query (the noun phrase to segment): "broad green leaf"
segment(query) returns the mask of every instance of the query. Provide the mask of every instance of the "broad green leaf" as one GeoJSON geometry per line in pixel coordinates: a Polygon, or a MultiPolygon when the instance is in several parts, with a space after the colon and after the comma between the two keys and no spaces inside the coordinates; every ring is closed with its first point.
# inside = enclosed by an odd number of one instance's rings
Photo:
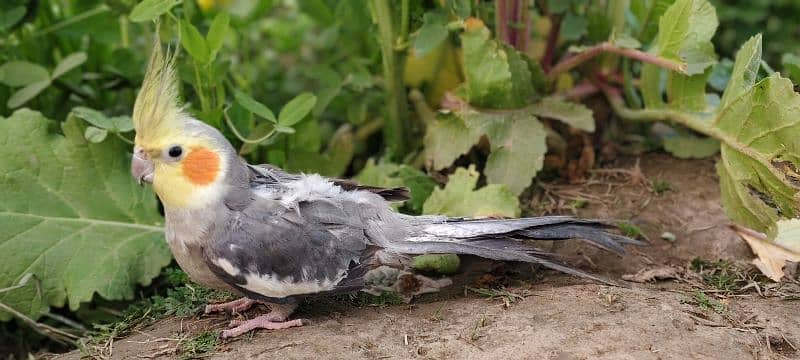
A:
{"type": "Polygon", "coordinates": [[[38,95],[47,88],[51,85],[51,81],[48,79],[30,84],[22,88],[17,91],[8,99],[7,104],[8,107],[13,109],[19,107],[23,105],[38,95]]]}
{"type": "Polygon", "coordinates": [[[322,25],[329,26],[335,19],[332,9],[322,0],[305,0],[298,2],[303,14],[306,14],[322,25]]]}
{"type": "Polygon", "coordinates": [[[391,188],[396,187],[406,187],[410,190],[411,198],[408,202],[408,206],[416,213],[421,213],[425,201],[430,195],[436,186],[436,182],[430,177],[421,171],[404,164],[398,164],[383,162],[376,164],[373,159],[369,159],[363,169],[355,178],[360,184],[374,186],[391,188]]]}
{"type": "Polygon", "coordinates": [[[460,156],[468,152],[474,144],[476,144],[483,133],[469,129],[463,118],[454,114],[440,114],[433,123],[428,125],[424,141],[426,157],[431,163],[433,169],[440,170],[449,166],[460,156]]]}
{"type": "Polygon", "coordinates": [[[76,52],[71,54],[58,63],[56,67],[53,71],[52,78],[53,79],[57,78],[79,66],[83,64],[87,59],[86,53],[82,52],[76,52]]]}
{"type": "Polygon", "coordinates": [[[783,68],[783,73],[793,81],[793,83],[798,84],[800,83],[800,57],[794,54],[788,53],[784,53],[781,59],[781,63],[783,68]]]}
{"type": "Polygon", "coordinates": [[[215,17],[208,31],[206,41],[210,53],[209,57],[211,62],[215,59],[218,52],[222,47],[224,39],[229,29],[230,16],[224,11],[220,11],[215,17]]]}
{"type": "Polygon", "coordinates": [[[648,2],[636,0],[638,1],[631,1],[630,6],[631,10],[635,15],[639,21],[638,36],[639,41],[646,44],[651,42],[654,39],[658,32],[659,20],[664,13],[675,0],[653,0],[648,2]]]}
{"type": "Polygon", "coordinates": [[[257,101],[248,95],[238,90],[234,90],[234,95],[236,102],[246,109],[254,114],[267,120],[273,123],[277,123],[277,120],[274,114],[268,107],[257,101]]]}
{"type": "Polygon", "coordinates": [[[719,92],[723,92],[727,87],[732,75],[734,62],[730,59],[726,58],[722,58],[718,63],[714,65],[713,69],[708,81],[708,85],[713,89],[719,92]]]}
{"type": "MultiPolygon", "coordinates": [[[[721,159],[717,166],[721,184],[722,201],[727,214],[738,223],[763,232],[778,219],[797,217],[800,207],[800,175],[797,171],[800,167],[800,120],[797,116],[800,105],[800,94],[794,93],[792,82],[776,74],[756,83],[753,87],[736,98],[730,99],[727,106],[720,110],[713,123],[722,138],[721,159]]],[[[749,61],[749,57],[741,57],[741,61],[749,61]]]]}
{"type": "Polygon", "coordinates": [[[134,130],[134,126],[131,117],[126,115],[111,117],[108,119],[113,126],[112,130],[119,132],[128,132],[134,130]]]}
{"type": "Polygon", "coordinates": [[[25,6],[16,6],[7,11],[0,13],[0,31],[4,31],[10,28],[16,24],[25,16],[26,12],[25,6]]]}
{"type": "Polygon", "coordinates": [[[430,196],[425,202],[423,208],[423,214],[441,214],[451,216],[482,217],[518,217],[520,213],[519,200],[505,185],[491,184],[475,190],[479,176],[473,165],[467,169],[459,168],[449,177],[447,185],[443,188],[435,188],[430,196]]]}
{"type": "Polygon", "coordinates": [[[619,47],[633,49],[638,49],[643,45],[635,38],[626,32],[621,34],[613,34],[612,33],[613,37],[610,41],[615,45],[619,47]]]}
{"type": "MultiPolygon", "coordinates": [[[[171,259],[163,237],[162,218],[157,212],[155,197],[149,189],[139,187],[129,176],[130,157],[128,145],[112,137],[99,144],[88,143],[84,138],[84,129],[76,118],[71,118],[62,124],[63,136],[56,132],[57,123],[45,118],[39,113],[24,109],[16,112],[9,118],[0,119],[0,201],[0,288],[4,288],[16,283],[27,274],[33,274],[36,280],[26,287],[0,294],[0,301],[35,319],[51,306],[61,307],[67,304],[74,310],[97,294],[108,300],[132,299],[136,284],[147,285],[171,259]],[[37,292],[37,282],[42,292],[37,292]]],[[[10,314],[0,312],[0,319],[9,320],[10,314]]]]}
{"type": "Polygon", "coordinates": [[[583,16],[579,16],[572,13],[568,13],[561,22],[560,33],[561,37],[565,40],[570,41],[574,41],[579,39],[587,33],[588,25],[587,19],[583,16]]]}
{"type": "Polygon", "coordinates": [[[484,171],[487,177],[488,182],[492,184],[505,184],[514,195],[518,195],[530,185],[533,178],[543,165],[544,156],[547,150],[546,143],[546,133],[542,124],[533,116],[522,113],[514,113],[494,125],[487,133],[492,149],[487,161],[484,171]]]}
{"type": "Polygon", "coordinates": [[[467,19],[467,29],[461,36],[463,49],[464,69],[466,80],[465,88],[468,102],[475,106],[491,108],[512,108],[524,106],[534,97],[534,90],[529,66],[522,56],[510,47],[502,45],[490,37],[490,31],[477,19],[467,19]]]}
{"type": "Polygon", "coordinates": [[[447,18],[444,14],[437,12],[425,12],[423,19],[423,24],[415,38],[413,45],[413,47],[417,57],[422,57],[442,43],[448,37],[447,18]]]}
{"type": "Polygon", "coordinates": [[[556,119],[576,128],[590,132],[595,131],[595,125],[592,111],[584,105],[578,103],[570,102],[564,100],[556,97],[547,97],[529,107],[531,114],[541,117],[556,119]]]}
{"type": "Polygon", "coordinates": [[[297,96],[284,105],[278,116],[278,123],[283,126],[291,126],[301,121],[313,110],[317,100],[316,96],[310,93],[302,93],[297,96]]]}
{"type": "Polygon", "coordinates": [[[210,60],[210,55],[208,45],[203,37],[194,25],[184,18],[180,22],[180,29],[181,43],[194,60],[202,64],[207,64],[210,60]]]}
{"type": "Polygon", "coordinates": [[[664,149],[673,155],[679,158],[686,159],[694,158],[697,159],[706,158],[718,153],[720,149],[720,145],[719,141],[713,138],[705,137],[699,137],[692,135],[680,135],[664,139],[663,143],[664,149]]]}
{"type": "MultiPolygon", "coordinates": [[[[714,8],[705,0],[676,0],[665,12],[659,21],[659,31],[650,53],[668,59],[685,62],[685,74],[669,71],[666,85],[667,97],[671,107],[675,109],[696,112],[707,110],[708,105],[705,99],[705,84],[711,72],[710,68],[717,62],[711,41],[718,25],[718,20],[714,8]]],[[[644,64],[642,71],[642,87],[643,97],[647,106],[655,108],[661,107],[661,69],[652,64],[644,64]]]]}
{"type": "Polygon", "coordinates": [[[167,12],[176,5],[182,1],[180,0],[144,0],[135,6],[128,17],[133,22],[141,22],[154,20],[163,14],[167,12]]]}
{"type": "Polygon", "coordinates": [[[800,254],[800,219],[790,219],[778,221],[774,227],[770,229],[770,237],[773,243],[793,252],[800,254]]]}
{"type": "Polygon", "coordinates": [[[26,61],[10,61],[0,66],[0,82],[11,87],[17,87],[26,86],[35,83],[49,80],[50,76],[47,69],[37,64],[26,61]]]}
{"type": "Polygon", "coordinates": [[[92,143],[98,143],[102,142],[106,138],[108,134],[107,130],[92,126],[90,126],[85,129],[84,136],[86,140],[92,143]]]}
{"type": "Polygon", "coordinates": [[[667,97],[669,100],[669,106],[674,109],[692,112],[700,112],[707,111],[709,106],[706,96],[705,88],[712,69],[708,68],[704,74],[689,76],[671,73],[667,76],[667,97]]]}
{"type": "Polygon", "coordinates": [[[733,100],[751,89],[757,79],[758,71],[760,66],[762,50],[762,41],[761,34],[757,34],[749,39],[740,49],[737,53],[730,79],[720,102],[720,108],[724,108],[733,100]]]}

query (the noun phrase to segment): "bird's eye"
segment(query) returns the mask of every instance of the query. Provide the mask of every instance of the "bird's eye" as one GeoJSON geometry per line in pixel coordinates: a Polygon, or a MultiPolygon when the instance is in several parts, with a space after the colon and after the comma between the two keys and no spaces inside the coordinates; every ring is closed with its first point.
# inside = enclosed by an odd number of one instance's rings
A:
{"type": "Polygon", "coordinates": [[[178,158],[182,155],[183,151],[182,147],[178,145],[176,145],[169,148],[168,153],[169,157],[174,158],[178,158]]]}

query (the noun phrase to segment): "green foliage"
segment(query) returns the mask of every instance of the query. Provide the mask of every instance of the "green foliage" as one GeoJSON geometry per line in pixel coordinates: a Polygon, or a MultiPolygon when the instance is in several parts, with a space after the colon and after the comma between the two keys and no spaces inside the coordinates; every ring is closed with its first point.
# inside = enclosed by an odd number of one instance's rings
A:
{"type": "Polygon", "coordinates": [[[452,216],[483,217],[493,216],[498,217],[518,217],[520,212],[518,198],[503,185],[488,185],[476,190],[479,175],[473,167],[467,169],[459,168],[450,177],[447,185],[443,188],[436,188],[423,206],[423,214],[442,214],[452,216]]]}
{"type": "Polygon", "coordinates": [[[214,350],[219,345],[219,337],[217,333],[208,331],[188,340],[181,345],[180,359],[192,359],[201,357],[214,350]]]}
{"type": "Polygon", "coordinates": [[[414,257],[413,269],[420,271],[429,271],[447,275],[448,274],[453,274],[457,272],[460,265],[460,260],[458,256],[453,254],[439,255],[429,254],[427,255],[422,255],[414,257]]]}
{"type": "Polygon", "coordinates": [[[423,205],[425,201],[430,195],[436,186],[434,180],[424,173],[408,165],[383,162],[376,164],[373,159],[369,159],[363,170],[354,178],[360,183],[366,185],[391,188],[396,187],[408,187],[411,194],[411,198],[407,203],[410,211],[417,214],[422,212],[423,205]]]}
{"type": "Polygon", "coordinates": [[[666,138],[663,142],[664,149],[676,157],[684,159],[697,158],[697,159],[710,157],[719,152],[720,144],[718,140],[708,137],[700,137],[686,134],[688,135],[679,135],[666,138]]]}
{"type": "MultiPolygon", "coordinates": [[[[71,119],[61,124],[62,136],[54,131],[56,124],[34,111],[20,110],[8,118],[0,118],[0,159],[0,185],[4,190],[0,195],[0,221],[4,230],[0,243],[5,253],[0,268],[0,288],[11,286],[30,273],[37,279],[24,288],[0,294],[0,301],[33,318],[37,318],[50,306],[69,306],[73,311],[97,293],[104,298],[113,300],[133,298],[134,285],[149,283],[171,259],[163,239],[162,220],[156,211],[155,197],[152,192],[139,188],[129,177],[129,157],[123,155],[127,146],[115,138],[97,145],[84,140],[84,128],[78,119],[71,119]]],[[[0,319],[7,320],[9,313],[0,313],[0,319]]]]}

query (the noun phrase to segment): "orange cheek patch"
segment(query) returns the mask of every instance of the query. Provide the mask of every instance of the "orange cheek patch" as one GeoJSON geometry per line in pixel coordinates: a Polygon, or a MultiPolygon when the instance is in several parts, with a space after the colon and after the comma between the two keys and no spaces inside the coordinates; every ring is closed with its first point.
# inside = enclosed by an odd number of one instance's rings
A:
{"type": "Polygon", "coordinates": [[[215,153],[205,148],[193,149],[182,161],[182,169],[184,174],[190,182],[196,185],[205,185],[209,184],[215,180],[220,170],[220,157],[215,153]]]}

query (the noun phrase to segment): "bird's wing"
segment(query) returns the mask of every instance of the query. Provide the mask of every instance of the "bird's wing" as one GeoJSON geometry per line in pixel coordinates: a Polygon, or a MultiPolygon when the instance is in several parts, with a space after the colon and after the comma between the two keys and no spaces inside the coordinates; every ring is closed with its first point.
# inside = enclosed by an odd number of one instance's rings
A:
{"type": "MultiPolygon", "coordinates": [[[[279,191],[283,183],[300,180],[302,175],[289,173],[275,166],[267,164],[260,165],[249,165],[253,175],[251,178],[251,187],[264,189],[274,191],[279,191]]],[[[389,188],[361,185],[354,181],[345,179],[327,179],[345,191],[368,191],[379,195],[388,201],[405,201],[410,199],[410,192],[406,187],[389,188]]]]}
{"type": "MultiPolygon", "coordinates": [[[[213,240],[204,251],[204,260],[218,277],[249,297],[275,303],[290,301],[298,297],[327,293],[358,290],[363,286],[363,278],[367,265],[361,262],[367,255],[367,238],[357,216],[347,216],[349,203],[335,203],[328,201],[303,201],[295,208],[286,208],[277,201],[266,199],[258,199],[244,210],[236,213],[226,224],[214,230],[213,240]]],[[[349,214],[357,214],[355,209],[349,214]]]]}

